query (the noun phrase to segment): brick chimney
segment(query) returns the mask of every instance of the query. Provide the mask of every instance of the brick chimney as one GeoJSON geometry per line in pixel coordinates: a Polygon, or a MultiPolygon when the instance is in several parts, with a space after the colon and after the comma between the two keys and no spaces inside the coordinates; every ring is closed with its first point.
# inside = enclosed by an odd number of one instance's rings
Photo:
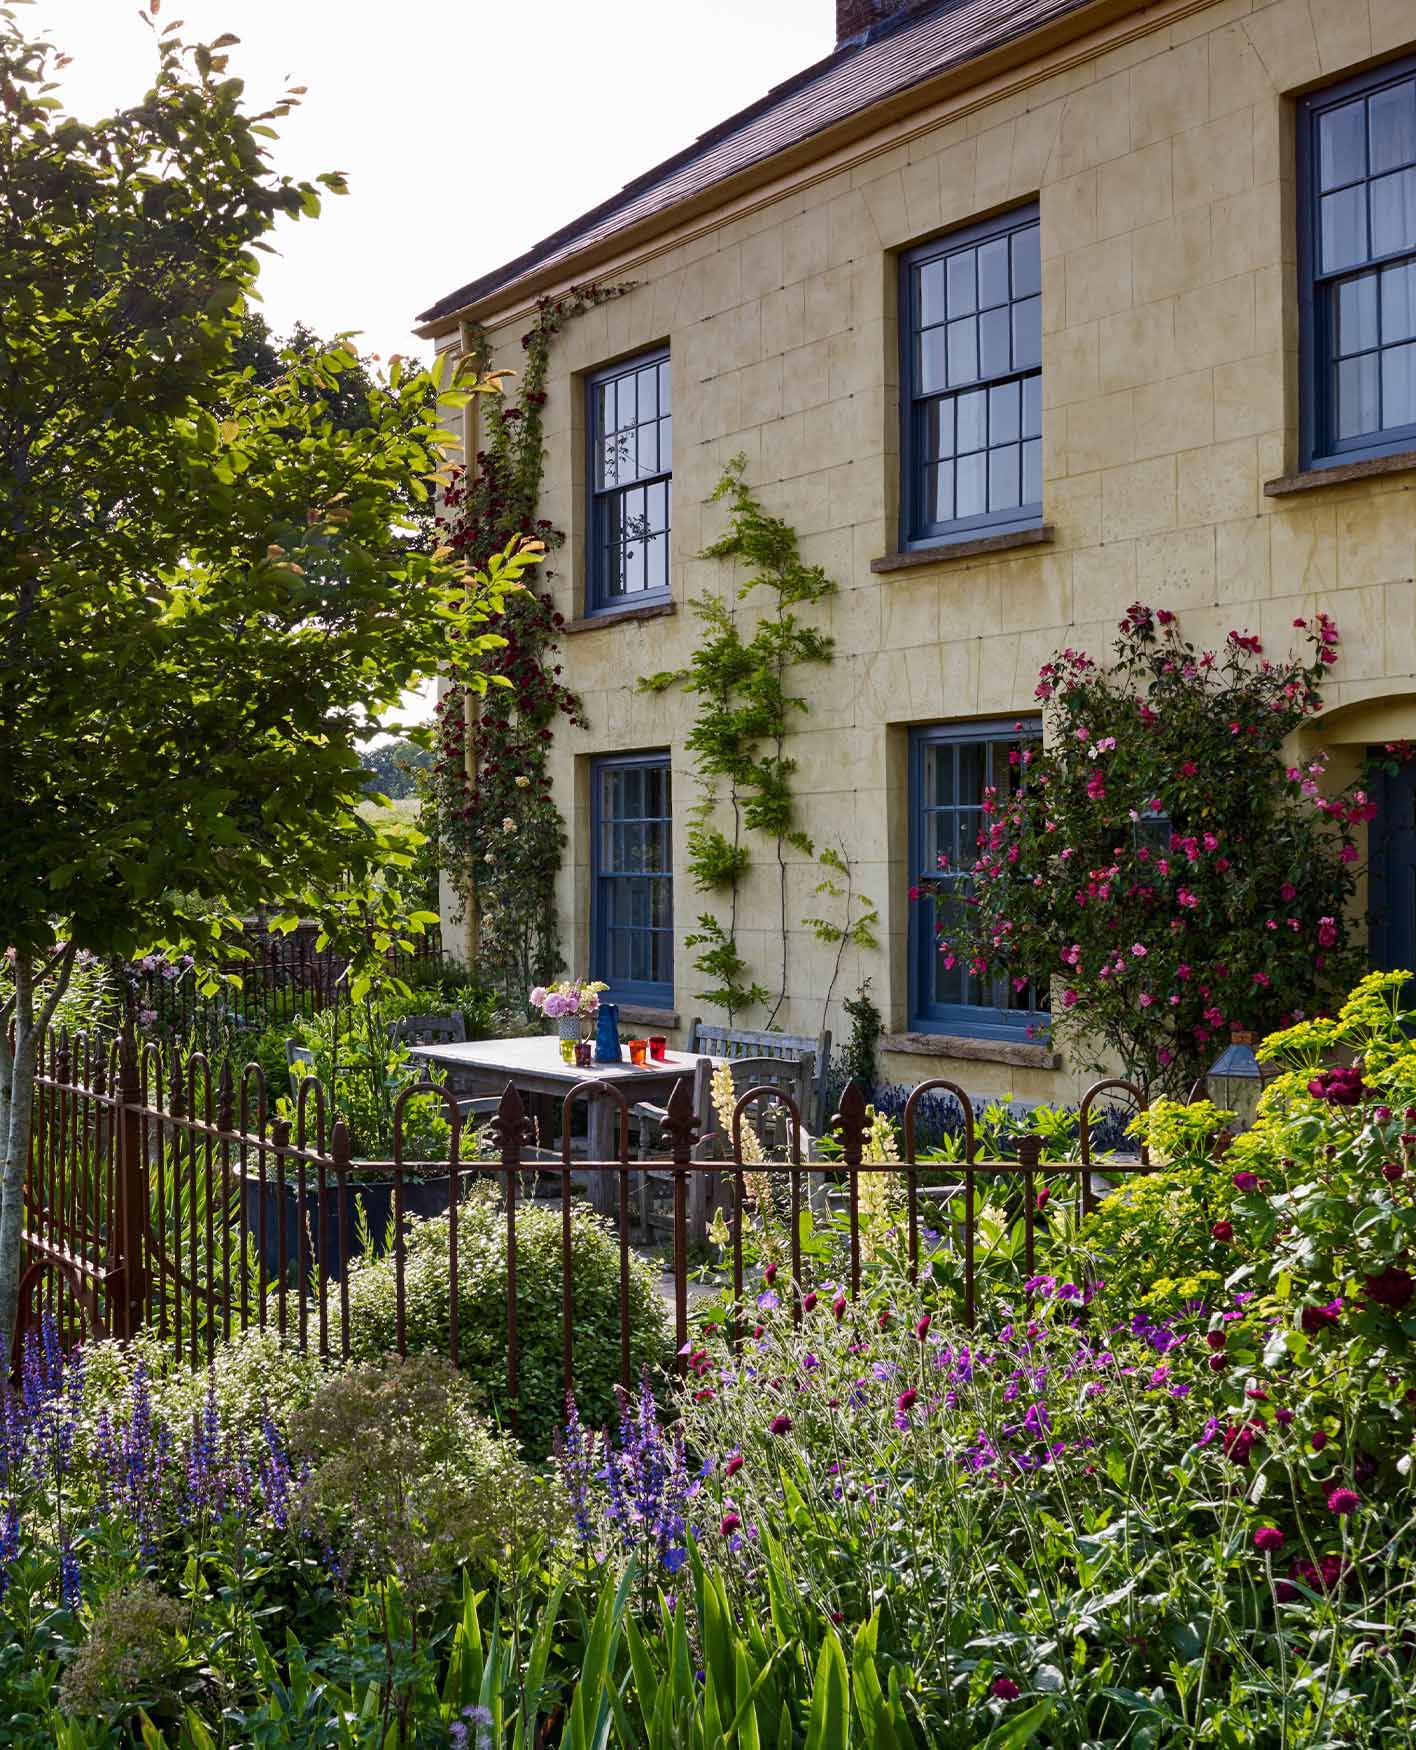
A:
{"type": "Polygon", "coordinates": [[[854,42],[862,42],[879,33],[881,28],[914,11],[922,10],[932,0],[836,0],[836,33],[837,47],[854,42]]]}

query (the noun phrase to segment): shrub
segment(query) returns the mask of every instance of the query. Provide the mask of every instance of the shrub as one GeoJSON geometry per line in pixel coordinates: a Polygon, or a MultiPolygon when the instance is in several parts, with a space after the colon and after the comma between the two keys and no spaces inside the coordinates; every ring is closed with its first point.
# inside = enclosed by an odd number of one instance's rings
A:
{"type": "Polygon", "coordinates": [[[209,1368],[192,1370],[185,1356],[175,1356],[172,1340],[163,1341],[153,1331],[145,1331],[131,1342],[106,1341],[84,1345],[83,1408],[85,1426],[91,1430],[101,1410],[116,1424],[127,1411],[135,1379],[141,1367],[154,1414],[175,1429],[188,1428],[213,1395],[224,1426],[241,1436],[255,1436],[268,1412],[282,1425],[290,1414],[309,1403],[329,1374],[331,1365],[312,1352],[303,1352],[273,1331],[253,1328],[217,1345],[209,1368]]]}
{"type": "Polygon", "coordinates": [[[1297,623],[1310,653],[1263,659],[1259,639],[1233,630],[1220,650],[1199,652],[1181,638],[1174,614],[1135,604],[1121,621],[1114,663],[1100,666],[1070,648],[1043,666],[1036,695],[1048,705],[1049,733],[1044,746],[1014,749],[1007,775],[983,800],[978,859],[971,869],[947,870],[923,885],[947,899],[963,877],[973,904],[941,908],[947,925],[940,949],[979,977],[1056,984],[1055,1020],[1079,1043],[1121,1063],[1133,1081],[1169,1091],[1187,1088],[1212,1060],[1227,1027],[1263,1031],[1315,1006],[1315,996],[1337,993],[1359,963],[1347,923],[1357,852],[1354,828],[1376,812],[1364,789],[1327,799],[1320,789],[1325,756],[1287,766],[1283,745],[1322,704],[1322,680],[1337,654],[1338,631],[1325,615],[1297,623]]]}
{"type": "Polygon", "coordinates": [[[557,1498],[523,1463],[513,1441],[489,1429],[477,1413],[478,1390],[467,1377],[438,1355],[422,1354],[349,1369],[331,1376],[290,1425],[290,1448],[309,1465],[292,1503],[291,1523],[341,1556],[341,1578],[396,1576],[406,1596],[419,1605],[435,1604],[451,1572],[463,1562],[484,1573],[506,1552],[530,1549],[554,1529],[557,1498]]]}
{"type": "MultiPolygon", "coordinates": [[[[526,1202],[517,1208],[518,1433],[527,1452],[540,1456],[548,1452],[561,1422],[564,1397],[562,1362],[564,1268],[560,1208],[526,1202]]],[[[459,1360],[483,1388],[495,1418],[506,1421],[511,1405],[507,1368],[507,1226],[502,1206],[476,1190],[460,1206],[458,1220],[459,1360]]],[[[615,1387],[620,1371],[620,1253],[618,1239],[596,1215],[580,1206],[571,1215],[570,1269],[574,1296],[574,1373],[583,1415],[599,1426],[616,1413],[615,1387]]],[[[405,1273],[405,1326],[407,1351],[450,1354],[449,1219],[444,1216],[408,1222],[405,1273]]],[[[350,1345],[356,1358],[374,1358],[396,1348],[396,1259],[390,1255],[354,1262],[349,1273],[350,1345]]],[[[667,1348],[665,1308],[651,1267],[631,1256],[628,1300],[631,1376],[660,1364],[667,1348]]]]}
{"type": "Polygon", "coordinates": [[[185,1646],[180,1632],[183,1616],[180,1605],[147,1579],[108,1592],[95,1609],[89,1636],[65,1671],[59,1685],[58,1702],[65,1714],[75,1716],[112,1716],[167,1699],[174,1688],[183,1664],[185,1646]]]}

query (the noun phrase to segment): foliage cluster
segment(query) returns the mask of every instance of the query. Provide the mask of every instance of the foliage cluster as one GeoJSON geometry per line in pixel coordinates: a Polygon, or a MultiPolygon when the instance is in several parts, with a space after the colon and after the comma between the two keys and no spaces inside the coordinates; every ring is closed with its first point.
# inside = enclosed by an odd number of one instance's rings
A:
{"type": "MultiPolygon", "coordinates": [[[[572,1211],[568,1266],[563,1264],[561,1210],[543,1203],[518,1202],[516,1217],[516,1313],[518,1337],[518,1390],[513,1400],[508,1373],[507,1340],[509,1289],[506,1212],[488,1184],[461,1202],[457,1228],[459,1358],[473,1370],[493,1416],[503,1424],[515,1403],[519,1436],[529,1454],[545,1455],[562,1420],[563,1308],[568,1273],[573,1299],[574,1374],[588,1414],[603,1421],[612,1416],[620,1370],[620,1255],[618,1242],[599,1218],[581,1206],[572,1211]]],[[[408,1352],[450,1355],[449,1219],[445,1216],[410,1222],[406,1238],[403,1311],[408,1352]]],[[[348,1286],[351,1345],[357,1357],[374,1358],[395,1347],[397,1329],[397,1277],[392,1257],[360,1260],[350,1269],[348,1286]]],[[[627,1273],[631,1372],[661,1365],[667,1349],[665,1308],[651,1267],[634,1257],[627,1273]]]]}
{"type": "MultiPolygon", "coordinates": [[[[697,698],[697,716],[686,738],[703,791],[688,838],[688,871],[698,891],[725,896],[727,920],[705,912],[687,943],[701,950],[694,967],[711,983],[700,995],[726,1010],[730,1024],[739,1011],[765,1005],[770,1029],[786,998],[788,984],[787,849],[814,856],[816,847],[800,826],[790,780],[797,764],[786,749],[793,720],[808,710],[807,701],[787,687],[790,668],[831,662],[834,641],[795,611],[828,599],[837,589],[821,566],[804,561],[795,529],[767,511],[745,482],[746,458],[730,461],[712,496],[731,505],[727,531],[701,555],[742,565],[747,574],[732,597],[700,596],[691,603],[703,633],[687,668],[646,675],[638,685],[653,694],[679,686],[697,698]],[[774,845],[779,899],[781,954],[774,995],[755,977],[738,947],[739,890],[753,863],[745,833],[764,834],[774,845]],[[745,636],[742,604],[759,592],[768,602],[745,636]],[[716,824],[721,803],[727,807],[730,831],[716,824]]],[[[856,903],[844,854],[829,849],[820,856],[827,873],[816,894],[845,899],[845,920],[803,919],[821,939],[839,946],[838,961],[847,944],[873,948],[878,915],[867,899],[856,903]]]]}
{"type": "Polygon", "coordinates": [[[1376,812],[1364,789],[1323,795],[1323,755],[1285,765],[1283,745],[1322,705],[1321,682],[1338,654],[1338,632],[1326,615],[1295,623],[1310,653],[1269,660],[1253,635],[1232,631],[1220,652],[1198,651],[1182,638],[1175,615],[1136,604],[1122,620],[1112,666],[1099,666],[1082,652],[1066,649],[1044,665],[1037,691],[1049,714],[1045,744],[1016,750],[1008,785],[984,796],[978,859],[969,871],[944,871],[924,886],[954,891],[963,875],[969,900],[958,920],[944,919],[939,947],[946,967],[962,960],[974,977],[1053,986],[1054,1020],[1082,1045],[1109,1053],[1144,1087],[1185,1090],[1202,1074],[1234,1027],[1257,1033],[1313,1010],[1345,987],[1358,967],[1349,918],[1358,855],[1353,828],[1376,812]]]}
{"type": "MultiPolygon", "coordinates": [[[[459,890],[478,971],[496,984],[504,1007],[520,1006],[531,988],[555,976],[562,964],[553,887],[565,842],[564,822],[551,794],[548,757],[557,722],[583,723],[581,701],[563,682],[556,656],[564,620],[548,590],[539,588],[507,601],[497,627],[504,641],[475,660],[478,688],[455,684],[444,689],[437,706],[433,793],[444,868],[459,890]]],[[[486,434],[472,469],[456,469],[445,491],[438,525],[450,548],[475,566],[516,537],[539,540],[550,551],[562,546],[565,536],[538,513],[544,462],[545,381],[554,343],[566,322],[630,289],[590,284],[538,301],[534,323],[522,337],[525,361],[516,395],[506,393],[504,372],[496,374],[502,393],[482,405],[486,434]]],[[[469,338],[469,361],[480,374],[491,364],[486,334],[475,330],[469,338]]]]}

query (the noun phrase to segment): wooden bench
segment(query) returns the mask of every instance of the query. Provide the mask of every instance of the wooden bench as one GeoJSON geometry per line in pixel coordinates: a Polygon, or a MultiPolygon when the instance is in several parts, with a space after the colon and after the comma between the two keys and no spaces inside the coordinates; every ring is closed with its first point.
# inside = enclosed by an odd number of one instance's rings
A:
{"type": "Polygon", "coordinates": [[[804,1056],[810,1056],[812,1085],[809,1098],[801,1107],[803,1126],[817,1136],[825,1134],[829,1115],[826,1111],[826,1086],[830,1060],[831,1033],[828,1029],[816,1037],[792,1035],[778,1032],[736,1029],[694,1018],[686,1048],[689,1052],[734,1060],[747,1057],[799,1059],[804,1056]]]}

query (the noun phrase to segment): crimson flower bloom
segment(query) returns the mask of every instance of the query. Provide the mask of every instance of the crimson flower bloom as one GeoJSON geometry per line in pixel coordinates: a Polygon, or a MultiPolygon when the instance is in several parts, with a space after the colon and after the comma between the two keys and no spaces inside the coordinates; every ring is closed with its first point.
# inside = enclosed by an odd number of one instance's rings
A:
{"type": "Polygon", "coordinates": [[[1327,1509],[1336,1516],[1343,1517],[1355,1512],[1360,1503],[1357,1493],[1349,1488],[1340,1487],[1333,1490],[1327,1497],[1327,1509]]]}
{"type": "Polygon", "coordinates": [[[1365,1288],[1368,1295],[1373,1301],[1394,1311],[1401,1311],[1411,1302],[1415,1285],[1411,1272],[1392,1263],[1378,1274],[1365,1276],[1365,1288]]]}
{"type": "Polygon", "coordinates": [[[994,1697],[1005,1702],[1017,1699],[1021,1692],[1018,1685],[1011,1679],[1007,1677],[999,1677],[993,1682],[992,1691],[994,1697]]]}
{"type": "Polygon", "coordinates": [[[914,1331],[917,1340],[924,1342],[931,1325],[932,1317],[926,1311],[916,1323],[914,1331]]]}
{"type": "Polygon", "coordinates": [[[1227,1220],[1222,1220],[1214,1223],[1211,1228],[1211,1236],[1218,1241],[1225,1243],[1232,1241],[1234,1234],[1233,1224],[1227,1220]]]}
{"type": "Polygon", "coordinates": [[[1259,1182],[1257,1175],[1249,1171],[1240,1171],[1232,1175],[1232,1182],[1235,1188],[1243,1192],[1251,1191],[1257,1187],[1259,1182]]]}
{"type": "Polygon", "coordinates": [[[1310,1438],[1310,1443],[1313,1451],[1320,1451],[1326,1446],[1328,1437],[1325,1431],[1321,1429],[1315,1429],[1310,1438]]]}
{"type": "Polygon", "coordinates": [[[790,1432],[793,1424],[789,1415],[780,1414],[771,1419],[768,1430],[775,1436],[783,1436],[790,1432]]]}
{"type": "Polygon", "coordinates": [[[818,1297],[814,1291],[808,1291],[803,1298],[803,1307],[806,1312],[811,1312],[817,1304],[818,1297]]]}
{"type": "Polygon", "coordinates": [[[914,1388],[908,1388],[897,1396],[897,1410],[903,1413],[909,1411],[917,1401],[918,1393],[914,1388]]]}
{"type": "Polygon", "coordinates": [[[720,1533],[726,1538],[741,1527],[741,1517],[736,1512],[729,1512],[724,1514],[720,1522],[720,1533]]]}
{"type": "Polygon", "coordinates": [[[1332,1301],[1321,1307],[1308,1306],[1303,1309],[1300,1321],[1302,1330],[1307,1334],[1313,1335],[1337,1325],[1343,1304],[1341,1297],[1335,1297],[1332,1301]]]}
{"type": "Polygon", "coordinates": [[[838,1321],[843,1319],[847,1306],[845,1295],[837,1295],[832,1304],[833,1313],[838,1321]]]}
{"type": "Polygon", "coordinates": [[[1281,1529],[1269,1525],[1258,1529],[1254,1534],[1253,1541],[1256,1548],[1263,1553],[1277,1552],[1285,1543],[1285,1535],[1281,1529]]]}
{"type": "Polygon", "coordinates": [[[736,1452],[729,1456],[725,1463],[724,1470],[725,1477],[731,1478],[743,1467],[744,1459],[740,1453],[736,1452]]]}

